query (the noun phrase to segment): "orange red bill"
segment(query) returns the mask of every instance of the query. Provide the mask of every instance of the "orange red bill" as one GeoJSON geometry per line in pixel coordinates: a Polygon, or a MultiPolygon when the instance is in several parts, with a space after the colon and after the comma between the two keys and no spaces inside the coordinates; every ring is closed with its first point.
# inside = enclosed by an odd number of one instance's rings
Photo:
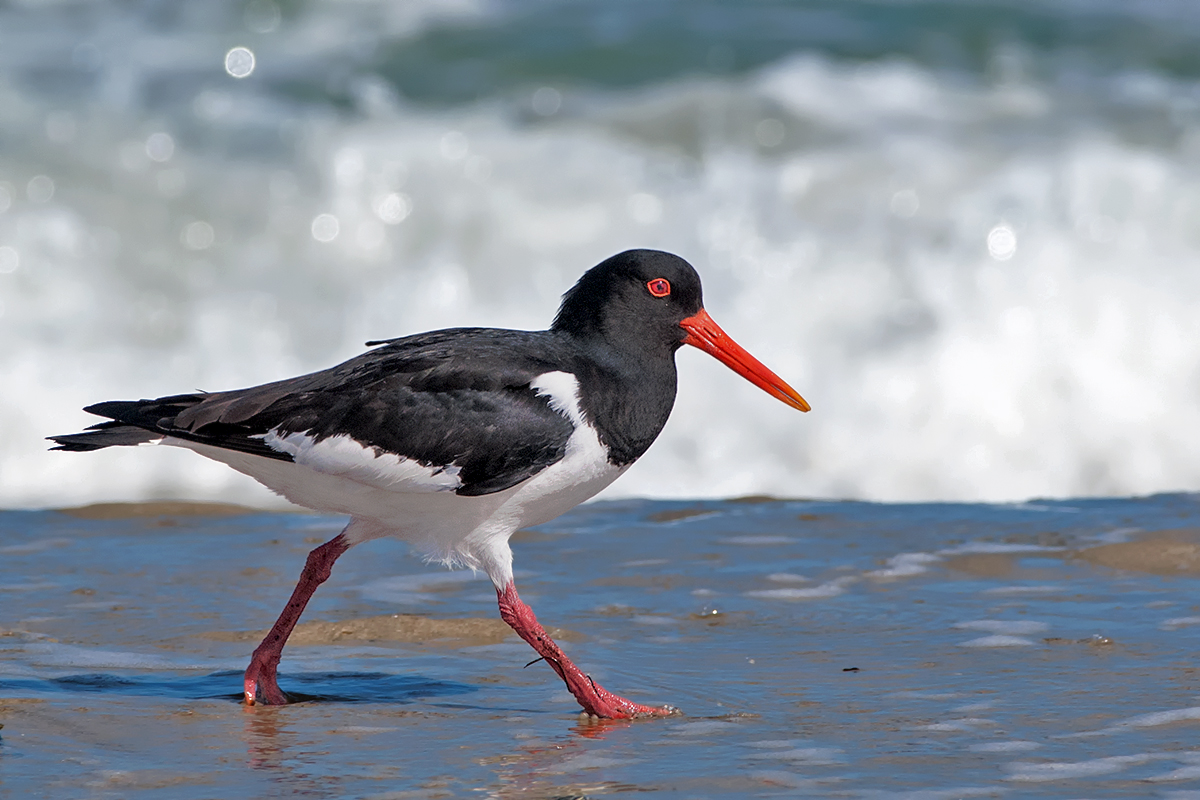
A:
{"type": "Polygon", "coordinates": [[[681,321],[680,325],[687,333],[683,343],[698,348],[711,355],[757,386],[786,404],[805,412],[810,411],[810,406],[799,393],[728,336],[702,308],[698,313],[681,321]]]}

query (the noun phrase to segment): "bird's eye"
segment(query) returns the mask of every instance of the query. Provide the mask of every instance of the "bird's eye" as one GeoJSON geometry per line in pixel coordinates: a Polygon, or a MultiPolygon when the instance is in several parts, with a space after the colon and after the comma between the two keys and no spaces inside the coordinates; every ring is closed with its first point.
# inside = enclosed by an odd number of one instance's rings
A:
{"type": "Polygon", "coordinates": [[[651,295],[659,298],[668,296],[671,292],[670,282],[663,278],[657,278],[647,282],[646,286],[651,295]]]}

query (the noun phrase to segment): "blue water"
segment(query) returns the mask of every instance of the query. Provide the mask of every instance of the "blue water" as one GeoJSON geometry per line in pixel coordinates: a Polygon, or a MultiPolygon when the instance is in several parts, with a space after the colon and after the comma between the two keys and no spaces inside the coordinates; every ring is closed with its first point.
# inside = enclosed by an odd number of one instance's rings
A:
{"type": "Polygon", "coordinates": [[[876,500],[993,500],[1194,491],[1200,483],[1200,411],[1194,401],[1200,350],[1200,159],[1200,13],[1193,2],[634,2],[253,0],[191,4],[5,4],[0,19],[0,386],[0,505],[17,508],[176,497],[267,504],[271,498],[248,480],[182,452],[107,452],[80,459],[46,452],[43,437],[89,424],[80,407],[99,400],[240,387],[326,367],[362,351],[362,342],[451,325],[547,326],[561,293],[590,265],[632,245],[666,248],[689,258],[702,273],[713,318],[814,403],[808,416],[774,404],[698,353],[681,353],[681,400],[659,444],[606,496],[725,497],[753,493],[876,500]]]}
{"type": "MultiPolygon", "coordinates": [[[[0,784],[14,796],[199,798],[221,796],[416,797],[608,797],[649,791],[667,797],[1194,797],[1200,790],[1200,699],[1196,645],[1200,502],[1194,494],[1141,499],[1051,501],[1014,505],[944,504],[906,505],[811,501],[617,501],[590,505],[517,538],[515,567],[522,593],[583,668],[607,686],[641,702],[676,704],[683,714],[663,721],[588,723],[552,673],[513,635],[495,642],[347,640],[293,644],[284,653],[280,684],[304,702],[277,708],[239,704],[240,673],[256,641],[218,635],[267,628],[283,603],[308,549],[337,531],[337,519],[291,514],[82,519],[55,512],[3,512],[0,524],[0,784]],[[1098,566],[1095,548],[1140,542],[1151,550],[1163,530],[1191,544],[1190,568],[1165,574],[1098,566]]],[[[494,593],[485,579],[419,565],[399,543],[380,541],[348,552],[315,597],[305,620],[348,621],[406,612],[443,620],[496,617],[494,593]]]]}

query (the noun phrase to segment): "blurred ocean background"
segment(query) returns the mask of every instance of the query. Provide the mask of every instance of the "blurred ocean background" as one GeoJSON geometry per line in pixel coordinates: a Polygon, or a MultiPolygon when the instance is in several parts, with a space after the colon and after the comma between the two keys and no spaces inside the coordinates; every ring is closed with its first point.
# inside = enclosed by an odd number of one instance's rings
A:
{"type": "Polygon", "coordinates": [[[265,490],[221,466],[169,448],[76,455],[46,452],[44,437],[94,422],[79,407],[101,400],[241,387],[326,367],[361,351],[363,341],[458,325],[545,328],[561,295],[587,267],[626,247],[661,247],[690,259],[705,278],[707,308],[726,330],[807,396],[815,410],[800,416],[694,351],[680,355],[680,400],[660,443],[605,496],[728,496],[748,494],[888,500],[1011,500],[1040,496],[1125,495],[1200,488],[1200,4],[1162,0],[865,0],[660,2],[520,0],[207,0],[203,2],[0,2],[0,506],[11,508],[170,497],[270,502],[265,490]]]}

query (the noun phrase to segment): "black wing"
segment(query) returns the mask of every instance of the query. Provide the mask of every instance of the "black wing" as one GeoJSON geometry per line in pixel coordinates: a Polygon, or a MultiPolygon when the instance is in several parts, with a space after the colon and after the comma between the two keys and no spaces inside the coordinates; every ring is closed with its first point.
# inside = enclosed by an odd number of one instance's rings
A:
{"type": "Polygon", "coordinates": [[[170,396],[154,400],[105,402],[85,409],[111,420],[91,427],[85,433],[51,437],[63,450],[84,450],[149,441],[165,435],[269,458],[291,460],[291,455],[270,448],[262,438],[268,433],[305,433],[319,440],[345,434],[365,446],[406,457],[433,468],[457,466],[462,484],[456,491],[463,495],[481,495],[501,491],[530,477],[561,458],[574,426],[528,385],[536,376],[562,368],[574,359],[561,338],[554,333],[459,329],[422,334],[393,341],[328,370],[238,391],[170,396]]]}

